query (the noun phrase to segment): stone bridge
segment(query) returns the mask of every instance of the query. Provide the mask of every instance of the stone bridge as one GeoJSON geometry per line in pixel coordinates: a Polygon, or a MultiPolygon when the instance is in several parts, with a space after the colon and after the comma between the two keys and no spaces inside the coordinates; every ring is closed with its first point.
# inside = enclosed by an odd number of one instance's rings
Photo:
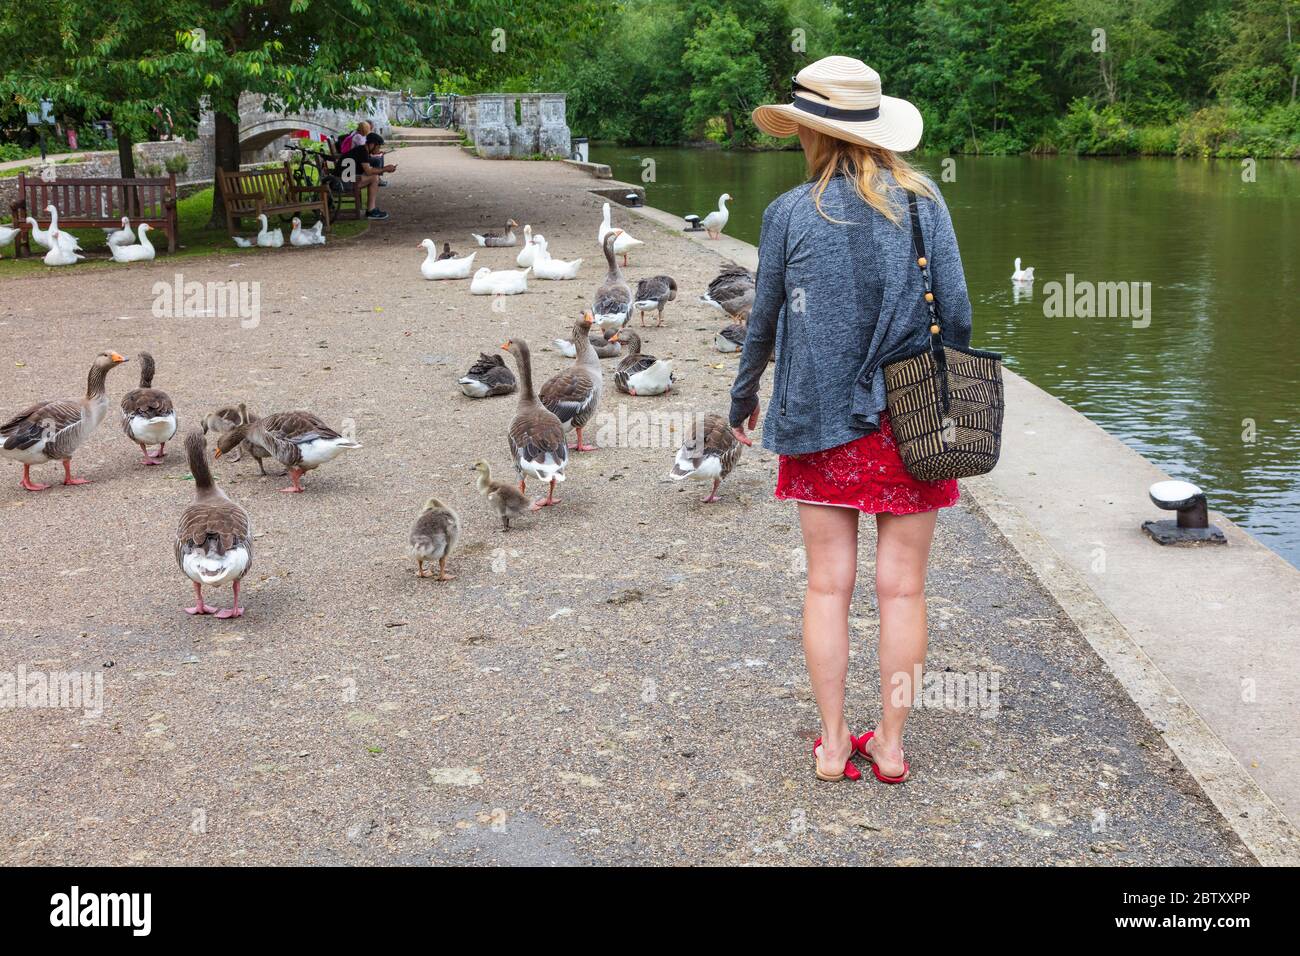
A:
{"type": "MultiPolygon", "coordinates": [[[[335,137],[353,128],[362,119],[369,119],[382,135],[389,127],[389,95],[380,90],[360,89],[358,93],[367,97],[364,107],[355,110],[329,109],[322,108],[298,113],[284,113],[268,109],[262,94],[244,93],[240,100],[240,127],[239,132],[242,160],[247,163],[273,158],[282,140],[299,131],[305,130],[316,140],[323,134],[335,137]]],[[[204,112],[199,130],[200,137],[209,136],[213,133],[212,113],[204,112]]]]}

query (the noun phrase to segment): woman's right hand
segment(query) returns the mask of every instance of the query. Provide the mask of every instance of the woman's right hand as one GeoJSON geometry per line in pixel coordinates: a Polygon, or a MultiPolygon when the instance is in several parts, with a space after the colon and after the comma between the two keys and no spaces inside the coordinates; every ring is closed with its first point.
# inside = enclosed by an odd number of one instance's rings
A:
{"type": "Polygon", "coordinates": [[[756,402],[755,406],[747,422],[747,423],[732,427],[732,431],[735,438],[744,445],[748,447],[752,447],[753,441],[746,433],[747,428],[752,430],[757,427],[760,411],[761,402],[756,402]]]}

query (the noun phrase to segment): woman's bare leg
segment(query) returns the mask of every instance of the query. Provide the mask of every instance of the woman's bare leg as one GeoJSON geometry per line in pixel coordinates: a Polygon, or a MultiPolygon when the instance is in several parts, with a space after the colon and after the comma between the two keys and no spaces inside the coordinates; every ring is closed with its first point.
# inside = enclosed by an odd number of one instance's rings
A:
{"type": "Polygon", "coordinates": [[[819,764],[824,773],[839,774],[852,754],[851,734],[844,715],[844,700],[849,648],[848,615],[855,583],[858,537],[858,512],[854,509],[799,503],[799,514],[807,560],[807,586],[803,618],[803,643],[811,684],[821,716],[823,744],[819,764]]]}
{"type": "Polygon", "coordinates": [[[914,696],[920,689],[915,683],[924,665],[928,641],[925,595],[925,583],[929,552],[936,524],[938,510],[905,515],[878,514],[876,590],[880,613],[879,657],[881,673],[882,718],[868,747],[881,773],[893,777],[902,775],[904,766],[902,735],[914,696]]]}

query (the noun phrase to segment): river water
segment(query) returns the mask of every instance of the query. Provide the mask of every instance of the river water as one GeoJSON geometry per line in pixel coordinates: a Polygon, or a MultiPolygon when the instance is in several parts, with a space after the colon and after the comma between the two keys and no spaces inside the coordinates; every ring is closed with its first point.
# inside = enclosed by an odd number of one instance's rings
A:
{"type": "MultiPolygon", "coordinates": [[[[1002,352],[1008,366],[1081,412],[1171,474],[1201,484],[1213,508],[1223,512],[1300,567],[1300,164],[1260,160],[1251,183],[1241,162],[1195,160],[953,157],[941,187],[952,212],[975,311],[974,345],[1002,352]],[[1090,283],[1134,283],[1148,314],[1132,298],[1127,315],[1086,317],[1060,307],[1069,281],[1075,303],[1090,283]],[[1017,255],[1036,270],[1032,292],[1018,295],[1009,278],[1017,255]]],[[[724,190],[734,196],[727,233],[757,244],[763,209],[773,198],[805,178],[801,153],[595,147],[591,160],[610,164],[617,179],[641,183],[652,159],[654,180],[646,183],[648,204],[679,214],[707,214],[724,190]]],[[[918,163],[938,181],[945,171],[943,156],[918,163]]]]}

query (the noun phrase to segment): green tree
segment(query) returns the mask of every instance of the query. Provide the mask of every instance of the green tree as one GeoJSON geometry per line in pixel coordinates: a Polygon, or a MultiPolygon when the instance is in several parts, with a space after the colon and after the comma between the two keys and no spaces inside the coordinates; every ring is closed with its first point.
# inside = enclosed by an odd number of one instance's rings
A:
{"type": "Polygon", "coordinates": [[[733,11],[713,13],[687,40],[682,62],[691,78],[690,106],[686,114],[686,123],[691,127],[702,130],[713,117],[721,117],[728,142],[737,143],[747,140],[752,129],[749,114],[752,109],[764,102],[771,85],[766,67],[755,48],[756,38],[750,30],[741,24],[733,11]]]}

